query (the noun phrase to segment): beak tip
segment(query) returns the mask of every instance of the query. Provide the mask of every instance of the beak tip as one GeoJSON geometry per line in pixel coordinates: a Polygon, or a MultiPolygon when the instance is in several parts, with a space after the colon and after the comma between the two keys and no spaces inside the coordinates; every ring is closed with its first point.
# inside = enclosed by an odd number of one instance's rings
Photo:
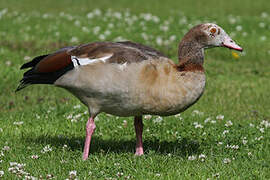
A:
{"type": "Polygon", "coordinates": [[[241,52],[243,52],[243,48],[238,48],[240,49],[234,49],[241,52]]]}

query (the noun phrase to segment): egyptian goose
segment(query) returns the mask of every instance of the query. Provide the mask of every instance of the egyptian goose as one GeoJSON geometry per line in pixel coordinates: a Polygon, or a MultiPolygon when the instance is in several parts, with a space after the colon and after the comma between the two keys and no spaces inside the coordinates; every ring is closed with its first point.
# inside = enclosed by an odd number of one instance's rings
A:
{"type": "Polygon", "coordinates": [[[143,155],[143,146],[142,137],[143,127],[142,116],[146,114],[165,116],[173,115],[183,111],[198,101],[203,93],[205,86],[205,75],[203,66],[204,60],[204,49],[212,47],[225,47],[236,50],[242,51],[242,48],[235,43],[226,33],[222,28],[215,24],[208,23],[198,25],[192,28],[183,38],[179,45],[178,55],[179,61],[178,65],[160,52],[154,49],[141,44],[128,41],[126,42],[97,42],[70,47],[63,48],[53,53],[36,57],[31,61],[22,65],[21,69],[30,68],[24,75],[16,91],[18,91],[31,84],[51,84],[66,89],[76,96],[80,101],[88,107],[90,115],[86,125],[86,136],[83,155],[83,161],[88,158],[91,138],[96,128],[94,119],[99,113],[103,112],[118,116],[134,116],[134,123],[136,135],[136,155],[143,155]]]}

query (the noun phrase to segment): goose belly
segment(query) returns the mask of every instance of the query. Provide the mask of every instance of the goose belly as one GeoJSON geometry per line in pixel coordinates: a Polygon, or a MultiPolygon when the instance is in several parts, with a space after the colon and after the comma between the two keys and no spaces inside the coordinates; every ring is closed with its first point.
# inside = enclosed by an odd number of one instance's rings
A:
{"type": "Polygon", "coordinates": [[[203,93],[205,84],[205,76],[203,72],[185,72],[184,74],[178,71],[166,61],[151,61],[151,63],[146,62],[135,64],[134,63],[124,68],[121,68],[117,65],[108,65],[100,64],[82,67],[71,71],[58,80],[56,81],[56,85],[67,89],[80,99],[89,109],[90,113],[99,114],[97,113],[103,112],[119,116],[133,116],[147,114],[152,114],[166,116],[176,114],[183,111],[196,102],[203,93]]]}

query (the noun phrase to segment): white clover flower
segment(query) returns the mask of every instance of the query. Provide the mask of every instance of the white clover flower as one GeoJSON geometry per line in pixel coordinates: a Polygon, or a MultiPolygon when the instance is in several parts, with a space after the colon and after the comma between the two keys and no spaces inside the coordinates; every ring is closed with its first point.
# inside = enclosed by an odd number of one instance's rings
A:
{"type": "Polygon", "coordinates": [[[108,28],[114,28],[114,24],[113,23],[109,23],[108,26],[108,28]]]}
{"type": "Polygon", "coordinates": [[[226,122],[225,126],[228,127],[233,125],[233,124],[230,120],[226,122]]]}
{"type": "Polygon", "coordinates": [[[228,164],[232,162],[231,161],[229,158],[225,158],[223,161],[224,164],[228,164]]]}
{"type": "Polygon", "coordinates": [[[42,118],[37,114],[35,115],[37,119],[38,119],[42,118]]]}
{"type": "Polygon", "coordinates": [[[194,155],[190,156],[188,156],[188,160],[192,161],[195,160],[196,160],[196,156],[194,155]]]}
{"type": "Polygon", "coordinates": [[[206,155],[202,154],[199,155],[199,160],[200,158],[202,162],[205,161],[206,157],[206,155]]]}
{"type": "Polygon", "coordinates": [[[226,148],[235,149],[235,150],[239,149],[239,145],[228,145],[227,143],[226,148]]]}
{"type": "Polygon", "coordinates": [[[73,117],[73,115],[71,114],[67,116],[67,119],[72,119],[73,117]]]}
{"type": "Polygon", "coordinates": [[[263,22],[260,22],[259,25],[260,28],[263,28],[267,25],[263,22]]]}
{"type": "Polygon", "coordinates": [[[78,120],[76,119],[71,119],[71,122],[74,123],[78,122],[78,120]]]}
{"type": "Polygon", "coordinates": [[[260,39],[261,41],[265,41],[267,39],[266,36],[261,36],[260,39]]]}
{"type": "Polygon", "coordinates": [[[250,123],[249,125],[250,127],[254,127],[254,124],[250,123]]]}
{"type": "Polygon", "coordinates": [[[123,38],[125,37],[119,36],[115,38],[114,41],[126,41],[128,39],[123,38]]]}
{"type": "Polygon", "coordinates": [[[82,115],[83,114],[78,114],[73,117],[76,119],[77,119],[81,117],[82,115]]]}
{"type": "Polygon", "coordinates": [[[243,29],[241,25],[237,25],[239,26],[236,26],[236,30],[238,31],[242,31],[242,29],[243,29]]]}
{"type": "Polygon", "coordinates": [[[0,128],[0,132],[3,132],[3,130],[4,129],[0,128]]]}
{"type": "Polygon", "coordinates": [[[248,34],[247,32],[243,32],[242,34],[245,38],[248,34]]]}
{"type": "Polygon", "coordinates": [[[261,121],[260,125],[265,126],[265,128],[266,128],[270,127],[270,122],[269,122],[265,120],[261,121]]]}
{"type": "Polygon", "coordinates": [[[10,149],[10,147],[9,146],[5,146],[1,149],[4,151],[9,151],[10,149]]]}
{"type": "Polygon", "coordinates": [[[161,116],[158,116],[157,118],[152,121],[155,123],[161,123],[163,119],[161,116]]]}
{"type": "Polygon", "coordinates": [[[161,46],[163,43],[163,41],[161,37],[159,35],[156,39],[156,43],[161,46]]]}
{"type": "Polygon", "coordinates": [[[152,15],[149,13],[143,13],[139,16],[142,18],[147,21],[150,21],[152,19],[152,15]]]}
{"type": "Polygon", "coordinates": [[[43,14],[42,18],[45,19],[46,19],[50,16],[49,15],[45,13],[46,14],[43,14]]]}
{"type": "Polygon", "coordinates": [[[90,32],[88,28],[84,26],[83,25],[82,30],[83,32],[88,33],[90,32]]]}
{"type": "Polygon", "coordinates": [[[7,13],[8,11],[8,9],[6,8],[2,10],[0,10],[0,20],[1,18],[1,17],[7,13]]]}
{"type": "Polygon", "coordinates": [[[72,43],[77,43],[79,41],[77,37],[72,37],[70,41],[72,43]]]}
{"type": "Polygon", "coordinates": [[[12,124],[17,125],[21,125],[25,122],[21,121],[18,121],[20,122],[15,122],[12,124]]]}
{"type": "Polygon", "coordinates": [[[169,27],[165,25],[160,25],[160,30],[165,31],[163,32],[167,32],[169,29],[169,27]]]}
{"type": "Polygon", "coordinates": [[[120,12],[117,12],[113,13],[113,16],[118,19],[121,19],[122,18],[122,14],[120,12]]]}
{"type": "Polygon", "coordinates": [[[31,57],[27,56],[26,57],[25,55],[24,60],[27,61],[31,60],[31,57]]]}
{"type": "Polygon", "coordinates": [[[79,104],[77,105],[76,105],[72,108],[76,109],[80,109],[81,107],[81,105],[79,104]]]}
{"type": "Polygon", "coordinates": [[[219,120],[223,120],[224,119],[224,115],[219,115],[215,117],[217,118],[215,119],[219,120]]]}
{"type": "Polygon", "coordinates": [[[49,146],[51,145],[46,145],[41,151],[41,153],[46,153],[52,151],[52,147],[49,146]]]}
{"type": "Polygon", "coordinates": [[[204,115],[204,112],[200,112],[199,110],[194,110],[192,113],[193,116],[197,115],[201,116],[204,115]]]}
{"type": "Polygon", "coordinates": [[[253,154],[250,152],[248,152],[248,156],[251,156],[253,154]]]}
{"type": "Polygon", "coordinates": [[[97,37],[101,40],[105,40],[106,38],[107,37],[103,34],[101,34],[97,37]]]}
{"type": "Polygon", "coordinates": [[[149,39],[148,35],[144,32],[142,33],[141,34],[142,37],[145,41],[149,39]]]}
{"type": "Polygon", "coordinates": [[[89,19],[92,19],[94,16],[95,15],[91,12],[90,12],[85,16],[89,19]]]}
{"type": "Polygon", "coordinates": [[[176,39],[176,35],[171,35],[169,38],[170,41],[175,41],[176,39]]]}
{"type": "Polygon", "coordinates": [[[12,65],[11,64],[11,61],[6,61],[5,65],[6,64],[8,66],[12,65]]]}
{"type": "Polygon", "coordinates": [[[233,17],[231,15],[229,18],[229,23],[231,24],[235,24],[237,20],[233,17]]]}
{"type": "Polygon", "coordinates": [[[187,18],[185,16],[183,17],[179,20],[179,24],[182,25],[183,24],[187,24],[187,18]]]}
{"type": "Polygon", "coordinates": [[[213,173],[212,177],[217,178],[221,177],[220,176],[220,174],[218,173],[214,174],[213,173]]]}
{"type": "Polygon", "coordinates": [[[224,130],[223,133],[224,136],[225,134],[229,133],[229,130],[224,130]]]}
{"type": "Polygon", "coordinates": [[[123,176],[123,172],[117,172],[116,176],[120,177],[123,176]]]}
{"type": "Polygon", "coordinates": [[[75,26],[80,26],[81,24],[82,23],[78,20],[77,19],[74,23],[75,26]]]}
{"type": "Polygon", "coordinates": [[[66,16],[69,21],[72,21],[74,19],[72,15],[68,14],[66,16]]]}
{"type": "Polygon", "coordinates": [[[205,123],[207,123],[212,119],[209,117],[205,119],[204,122],[205,123]]]}
{"type": "Polygon", "coordinates": [[[259,131],[262,133],[264,133],[264,128],[259,128],[259,131]]]}
{"type": "Polygon", "coordinates": [[[114,163],[114,166],[120,166],[120,163],[114,163]]]}
{"type": "Polygon", "coordinates": [[[224,143],[222,142],[218,142],[217,146],[218,145],[222,145],[224,143]]]}
{"type": "Polygon", "coordinates": [[[152,117],[152,115],[145,115],[144,118],[147,119],[151,119],[152,117]]]}
{"type": "Polygon", "coordinates": [[[107,30],[103,33],[107,36],[111,35],[111,31],[107,30]]]}
{"type": "Polygon", "coordinates": [[[52,179],[53,177],[53,175],[51,174],[47,174],[46,177],[46,179],[52,179]]]}
{"type": "Polygon", "coordinates": [[[127,124],[127,120],[123,120],[123,124],[126,128],[127,124]]]}
{"type": "Polygon", "coordinates": [[[98,26],[97,26],[93,28],[93,32],[96,36],[98,34],[101,28],[98,26]]]}
{"type": "Polygon", "coordinates": [[[211,120],[211,123],[214,124],[216,123],[216,120],[211,120]]]}
{"type": "Polygon", "coordinates": [[[197,122],[194,122],[193,124],[197,130],[197,128],[203,128],[203,126],[197,122]]]}
{"type": "Polygon", "coordinates": [[[3,177],[4,173],[5,172],[1,170],[0,173],[0,177],[3,177]]]}
{"type": "Polygon", "coordinates": [[[77,171],[75,170],[71,171],[69,173],[70,176],[77,176],[77,171]]]}
{"type": "Polygon", "coordinates": [[[242,142],[244,145],[247,144],[248,140],[244,139],[243,138],[242,142]]]}
{"type": "Polygon", "coordinates": [[[17,166],[18,163],[16,162],[10,162],[10,164],[9,162],[10,166],[17,166]]]}
{"type": "Polygon", "coordinates": [[[158,23],[160,21],[159,17],[155,16],[152,16],[152,18],[153,22],[158,23]]]}
{"type": "Polygon", "coordinates": [[[259,136],[261,137],[255,137],[255,140],[259,141],[263,139],[263,136],[259,136]]]}
{"type": "Polygon", "coordinates": [[[61,160],[60,163],[63,164],[69,162],[66,160],[61,160]]]}
{"type": "Polygon", "coordinates": [[[261,17],[263,18],[267,18],[268,17],[268,13],[266,12],[262,12],[261,17]]]}
{"type": "Polygon", "coordinates": [[[97,16],[100,16],[102,13],[100,9],[96,9],[92,12],[97,16]]]}
{"type": "Polygon", "coordinates": [[[34,159],[38,159],[40,157],[37,155],[32,155],[31,158],[34,159]]]}

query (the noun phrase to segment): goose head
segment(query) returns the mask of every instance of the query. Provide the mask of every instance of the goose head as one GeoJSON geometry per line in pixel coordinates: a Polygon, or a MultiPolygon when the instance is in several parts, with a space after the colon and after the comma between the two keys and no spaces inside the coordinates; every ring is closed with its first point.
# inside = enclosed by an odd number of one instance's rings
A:
{"type": "Polygon", "coordinates": [[[181,54],[185,54],[191,49],[195,50],[211,48],[216,47],[225,47],[231,49],[238,50],[236,51],[241,51],[243,50],[240,46],[236,44],[236,42],[232,40],[226,32],[219,26],[215,24],[211,23],[208,23],[204,24],[200,24],[190,29],[185,35],[179,45],[179,53],[181,54]]]}
{"type": "Polygon", "coordinates": [[[234,41],[230,37],[221,27],[215,24],[211,23],[206,23],[208,24],[202,24],[201,30],[205,35],[205,41],[204,43],[205,47],[203,48],[220,47],[225,47],[231,49],[233,49],[239,51],[243,51],[243,49],[234,41]]]}

